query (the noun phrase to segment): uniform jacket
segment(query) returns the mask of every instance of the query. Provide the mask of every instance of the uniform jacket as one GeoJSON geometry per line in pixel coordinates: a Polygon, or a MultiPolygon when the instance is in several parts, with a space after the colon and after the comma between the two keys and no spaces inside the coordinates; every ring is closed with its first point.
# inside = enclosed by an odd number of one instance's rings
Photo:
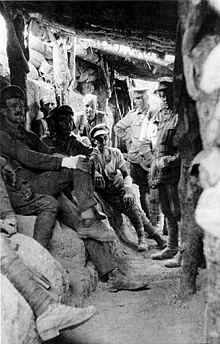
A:
{"type": "Polygon", "coordinates": [[[148,112],[144,113],[137,110],[130,110],[127,115],[120,120],[120,121],[116,123],[115,128],[114,126],[115,133],[118,137],[123,139],[126,142],[128,150],[128,157],[130,162],[138,164],[140,163],[140,157],[139,152],[141,144],[140,137],[141,130],[143,121],[146,116],[147,116],[148,112]]]}
{"type": "Polygon", "coordinates": [[[151,176],[153,186],[160,184],[174,184],[178,183],[180,175],[180,159],[179,154],[177,148],[173,143],[173,138],[175,134],[178,121],[178,115],[172,113],[172,111],[168,109],[166,103],[163,108],[160,110],[161,114],[161,120],[158,129],[157,140],[154,152],[154,156],[152,170],[153,172],[151,176]]]}
{"type": "Polygon", "coordinates": [[[6,188],[5,184],[1,175],[1,172],[0,175],[0,198],[1,196],[0,203],[0,219],[2,220],[6,218],[6,217],[10,215],[14,215],[14,212],[11,205],[8,194],[6,188]]]}
{"type": "Polygon", "coordinates": [[[21,127],[15,130],[11,124],[9,124],[2,119],[0,121],[0,154],[8,159],[16,174],[16,178],[23,178],[29,180],[35,175],[44,171],[56,170],[60,170],[61,168],[62,159],[51,155],[54,151],[42,142],[40,140],[34,133],[26,131],[23,127],[21,127]]]}

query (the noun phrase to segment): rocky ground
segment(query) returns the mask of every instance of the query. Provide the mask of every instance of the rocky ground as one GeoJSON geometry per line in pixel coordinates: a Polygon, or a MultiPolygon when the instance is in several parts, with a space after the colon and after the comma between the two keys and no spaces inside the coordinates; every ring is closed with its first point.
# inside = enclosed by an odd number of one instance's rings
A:
{"type": "Polygon", "coordinates": [[[86,303],[95,305],[97,309],[97,315],[87,323],[77,329],[65,332],[52,343],[56,344],[135,344],[201,344],[205,343],[204,334],[204,315],[206,299],[206,271],[202,270],[198,279],[198,292],[190,299],[182,301],[178,298],[179,269],[168,269],[164,268],[164,262],[152,262],[149,257],[150,253],[155,252],[153,246],[148,254],[145,255],[149,263],[149,285],[147,289],[138,291],[126,291],[113,292],[108,289],[106,284],[100,284],[96,292],[92,294],[86,303]]]}

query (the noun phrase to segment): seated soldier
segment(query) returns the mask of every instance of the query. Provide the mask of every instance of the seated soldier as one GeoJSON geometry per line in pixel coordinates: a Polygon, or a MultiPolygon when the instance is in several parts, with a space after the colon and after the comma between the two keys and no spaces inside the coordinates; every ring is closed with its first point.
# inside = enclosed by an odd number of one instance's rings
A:
{"type": "Polygon", "coordinates": [[[50,112],[48,119],[48,123],[50,132],[50,136],[42,140],[50,146],[54,147],[56,152],[66,155],[71,156],[82,154],[87,156],[91,154],[92,150],[90,146],[83,144],[81,140],[73,132],[74,126],[74,115],[72,110],[70,106],[66,105],[63,105],[56,108],[50,112]]]}
{"type": "Polygon", "coordinates": [[[8,236],[16,233],[17,224],[15,215],[10,203],[6,189],[2,179],[0,179],[0,191],[1,195],[0,210],[0,244],[1,248],[0,261],[1,273],[5,275],[26,300],[29,304],[36,318],[36,325],[40,338],[45,341],[58,336],[60,331],[65,329],[69,329],[72,327],[76,327],[89,320],[95,313],[95,308],[92,306],[81,308],[70,307],[56,302],[54,298],[44,289],[42,285],[38,283],[30,269],[23,262],[15,250],[12,242],[8,236]]]}
{"type": "Polygon", "coordinates": [[[116,148],[109,147],[109,130],[106,124],[99,124],[92,129],[90,133],[91,137],[95,140],[97,145],[94,149],[90,159],[91,166],[95,171],[95,178],[96,188],[104,201],[111,205],[115,213],[120,219],[122,225],[122,218],[121,213],[127,215],[136,230],[138,238],[138,250],[143,251],[147,249],[145,238],[145,230],[149,235],[149,237],[155,239],[160,248],[165,248],[166,243],[157,232],[146,217],[144,213],[137,204],[132,188],[132,180],[127,170],[126,163],[120,150],[116,148]]]}
{"type": "MultiPolygon", "coordinates": [[[[69,157],[56,157],[51,154],[54,151],[42,142],[34,133],[26,131],[24,127],[25,121],[25,96],[22,90],[16,86],[9,86],[2,89],[0,97],[0,112],[1,110],[0,123],[1,127],[0,132],[0,151],[3,156],[9,159],[18,185],[23,185],[22,181],[27,181],[31,187],[32,192],[53,196],[57,198],[64,190],[68,189],[70,193],[74,190],[74,195],[77,199],[81,219],[90,217],[92,219],[99,215],[95,208],[96,202],[94,198],[94,190],[92,178],[88,172],[88,165],[83,156],[69,157]]],[[[8,188],[9,195],[13,206],[17,208],[25,207],[34,212],[43,205],[40,199],[37,204],[35,199],[31,198],[31,194],[29,194],[28,199],[23,198],[21,203],[18,202],[22,199],[18,197],[18,189],[14,189],[8,188]]],[[[60,211],[66,211],[65,221],[69,213],[64,208],[64,202],[59,202],[60,211]]],[[[49,220],[45,218],[46,223],[49,220]]]]}
{"type": "MultiPolygon", "coordinates": [[[[5,190],[5,185],[4,180],[7,184],[7,188],[12,195],[16,195],[16,200],[13,196],[13,201],[15,212],[22,215],[36,215],[37,217],[35,222],[33,238],[46,248],[48,248],[49,241],[52,235],[53,228],[55,224],[57,214],[58,206],[56,199],[51,196],[47,195],[36,194],[32,192],[30,185],[27,181],[20,179],[19,182],[16,180],[16,176],[13,170],[8,162],[4,158],[0,156],[0,181],[1,207],[12,209],[9,202],[8,195],[5,190]]],[[[15,220],[14,211],[8,212],[1,213],[1,218],[0,222],[4,220],[4,226],[7,223],[8,226],[12,231],[15,220]]]]}

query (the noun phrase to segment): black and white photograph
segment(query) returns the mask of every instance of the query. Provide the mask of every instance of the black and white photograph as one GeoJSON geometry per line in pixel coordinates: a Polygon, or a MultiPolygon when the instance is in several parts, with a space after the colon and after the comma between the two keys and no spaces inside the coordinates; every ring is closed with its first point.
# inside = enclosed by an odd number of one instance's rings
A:
{"type": "Polygon", "coordinates": [[[0,264],[1,268],[0,297],[0,344],[220,344],[220,0],[119,0],[15,1],[0,1],[0,264]]]}

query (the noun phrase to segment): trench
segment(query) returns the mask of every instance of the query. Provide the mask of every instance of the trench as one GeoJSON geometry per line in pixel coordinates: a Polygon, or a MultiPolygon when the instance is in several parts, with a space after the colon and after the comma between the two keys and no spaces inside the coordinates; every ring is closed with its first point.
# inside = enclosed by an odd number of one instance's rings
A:
{"type": "Polygon", "coordinates": [[[204,318],[207,291],[206,288],[207,283],[205,270],[200,270],[197,282],[197,293],[187,299],[181,300],[178,295],[180,269],[168,269],[164,267],[164,262],[152,262],[147,255],[149,270],[149,284],[147,289],[136,291],[123,291],[113,292],[108,289],[106,284],[100,283],[97,289],[86,301],[87,305],[92,304],[96,307],[97,313],[91,320],[76,329],[63,332],[59,337],[49,344],[141,344],[200,344],[205,343],[204,318]]]}

